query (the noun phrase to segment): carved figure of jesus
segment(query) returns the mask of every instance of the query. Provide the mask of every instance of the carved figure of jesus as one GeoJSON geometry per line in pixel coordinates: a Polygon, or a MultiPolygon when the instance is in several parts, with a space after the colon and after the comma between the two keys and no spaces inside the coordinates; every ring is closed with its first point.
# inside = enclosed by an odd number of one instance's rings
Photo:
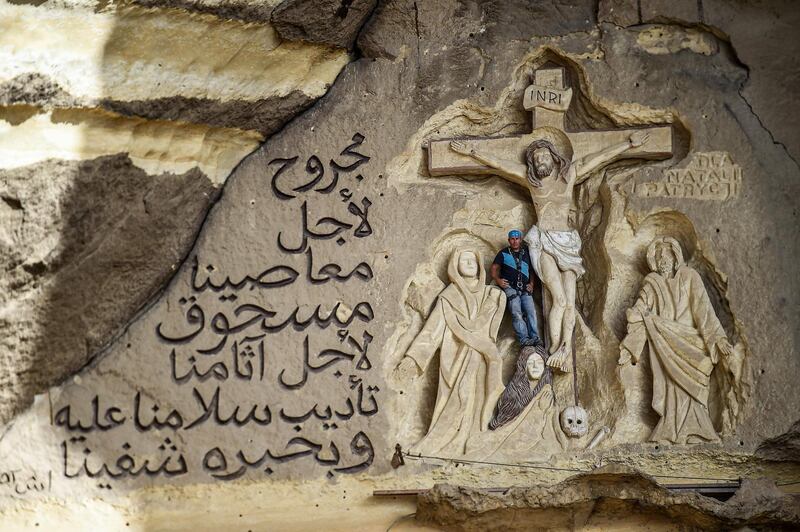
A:
{"type": "Polygon", "coordinates": [[[637,131],[630,135],[627,141],[613,145],[574,161],[572,144],[564,132],[551,126],[535,128],[531,136],[534,140],[528,146],[525,152],[525,163],[504,159],[456,140],[450,141],[450,149],[473,159],[494,169],[498,175],[529,190],[537,217],[537,222],[526,235],[525,239],[529,246],[534,267],[549,295],[550,307],[546,312],[547,330],[550,338],[548,365],[567,372],[575,317],[576,280],[585,272],[580,254],[581,240],[577,230],[570,226],[569,216],[573,203],[575,187],[583,182],[595,171],[629,149],[643,145],[650,136],[646,131],[637,131]]]}

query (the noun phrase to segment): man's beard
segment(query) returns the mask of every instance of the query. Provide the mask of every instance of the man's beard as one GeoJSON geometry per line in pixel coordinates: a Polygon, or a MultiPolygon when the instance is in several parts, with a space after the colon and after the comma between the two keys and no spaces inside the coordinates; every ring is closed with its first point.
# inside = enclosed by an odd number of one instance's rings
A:
{"type": "Polygon", "coordinates": [[[535,165],[534,169],[536,176],[541,179],[547,177],[552,173],[553,169],[553,165],[546,165],[535,165]]]}

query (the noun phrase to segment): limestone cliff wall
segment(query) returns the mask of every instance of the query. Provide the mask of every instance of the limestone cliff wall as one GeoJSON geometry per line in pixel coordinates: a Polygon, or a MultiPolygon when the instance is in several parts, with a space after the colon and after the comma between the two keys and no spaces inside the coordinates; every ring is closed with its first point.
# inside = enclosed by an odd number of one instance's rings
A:
{"type": "MultiPolygon", "coordinates": [[[[4,422],[30,404],[32,397],[84,366],[160,290],[185,257],[211,205],[217,200],[227,177],[248,153],[326,92],[350,57],[346,43],[318,43],[284,40],[269,20],[274,3],[234,4],[192,3],[3,2],[0,6],[0,258],[0,346],[0,419],[4,422]]],[[[347,21],[364,19],[353,12],[347,21]]]]}
{"type": "MultiPolygon", "coordinates": [[[[798,453],[800,278],[797,274],[800,119],[792,109],[800,72],[800,9],[792,0],[744,0],[364,1],[137,0],[0,0],[0,529],[149,530],[261,529],[470,530],[547,527],[603,529],[649,526],[657,530],[797,527],[798,453]],[[525,193],[495,178],[450,176],[434,181],[427,171],[426,148],[429,138],[523,134],[532,124],[520,101],[536,68],[562,66],[576,95],[566,123],[573,130],[671,125],[675,151],[664,161],[617,164],[586,182],[576,205],[589,272],[579,286],[578,384],[594,428],[611,426],[611,436],[594,452],[575,444],[540,468],[411,461],[395,472],[389,465],[395,443],[411,444],[424,435],[436,397],[436,367],[412,383],[397,381],[391,373],[447,281],[447,254],[465,244],[491,255],[509,226],[529,226],[536,219],[525,193]],[[703,279],[728,336],[747,354],[755,379],[741,410],[723,420],[720,398],[710,405],[724,440],[717,446],[659,448],[645,440],[654,422],[647,365],[617,371],[618,345],[625,332],[624,316],[647,270],[641,254],[652,237],[674,235],[703,279]],[[267,346],[268,376],[282,386],[214,388],[220,373],[176,379],[176,349],[200,347],[176,333],[198,323],[194,305],[208,310],[200,340],[246,318],[259,308],[295,318],[292,326],[272,326],[282,337],[267,346]],[[652,194],[660,177],[710,160],[723,153],[743,171],[742,190],[729,202],[652,194]],[[133,442],[183,453],[198,466],[183,476],[88,474],[93,458],[115,465],[133,442]],[[779,482],[748,483],[729,505],[670,493],[627,467],[655,474],[661,482],[766,477],[779,482]],[[304,285],[278,292],[229,288],[277,263],[291,265],[304,285]],[[323,412],[347,396],[358,434],[322,451],[314,442],[346,431],[323,412]],[[219,418],[263,399],[273,406],[271,422],[261,429],[219,418]],[[163,411],[198,409],[218,414],[196,417],[196,430],[151,429],[163,411]],[[235,473],[233,455],[267,444],[257,470],[235,473]],[[473,486],[466,490],[445,486],[415,497],[372,497],[373,489],[428,489],[435,483],[473,486]],[[341,453],[365,463],[367,469],[326,466],[341,453]],[[66,457],[85,442],[83,472],[66,457]],[[140,426],[140,405],[153,406],[149,427],[140,426]],[[68,428],[71,412],[95,428],[68,428]],[[495,489],[514,485],[531,488],[498,494],[495,489]],[[585,472],[607,463],[622,464],[593,474],[585,472]],[[343,360],[356,368],[333,376],[343,360]],[[352,268],[363,257],[370,275],[352,268]],[[323,354],[309,363],[309,346],[323,354]]],[[[503,324],[500,346],[508,359],[514,354],[511,326],[503,324]]],[[[231,345],[206,343],[202,354],[230,353],[231,345]]],[[[558,401],[571,394],[564,378],[553,386],[558,401]]]]}

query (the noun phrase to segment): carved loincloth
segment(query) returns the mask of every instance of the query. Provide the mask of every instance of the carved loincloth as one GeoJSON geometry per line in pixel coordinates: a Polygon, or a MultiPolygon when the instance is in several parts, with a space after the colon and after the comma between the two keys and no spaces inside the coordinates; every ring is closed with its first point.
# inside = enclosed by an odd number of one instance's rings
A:
{"type": "Polygon", "coordinates": [[[560,231],[550,230],[541,230],[534,224],[525,236],[525,241],[528,243],[532,262],[538,276],[542,278],[540,263],[541,255],[543,251],[555,259],[558,267],[562,271],[573,271],[578,278],[585,273],[580,252],[582,243],[577,230],[560,231]]]}

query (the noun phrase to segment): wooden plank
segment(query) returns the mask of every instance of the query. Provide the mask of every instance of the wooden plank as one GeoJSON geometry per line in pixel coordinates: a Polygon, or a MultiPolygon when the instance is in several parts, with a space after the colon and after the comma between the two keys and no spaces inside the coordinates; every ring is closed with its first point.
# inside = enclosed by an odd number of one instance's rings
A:
{"type": "MultiPolygon", "coordinates": [[[[715,483],[675,484],[661,484],[661,487],[674,491],[692,491],[705,494],[731,494],[738,490],[741,485],[737,481],[732,483],[715,483]]],[[[373,496],[380,497],[393,496],[416,496],[428,492],[431,488],[418,488],[414,489],[399,489],[373,490],[373,496]]],[[[490,493],[503,493],[513,488],[525,489],[525,486],[507,487],[475,488],[477,490],[490,493]]]]}

